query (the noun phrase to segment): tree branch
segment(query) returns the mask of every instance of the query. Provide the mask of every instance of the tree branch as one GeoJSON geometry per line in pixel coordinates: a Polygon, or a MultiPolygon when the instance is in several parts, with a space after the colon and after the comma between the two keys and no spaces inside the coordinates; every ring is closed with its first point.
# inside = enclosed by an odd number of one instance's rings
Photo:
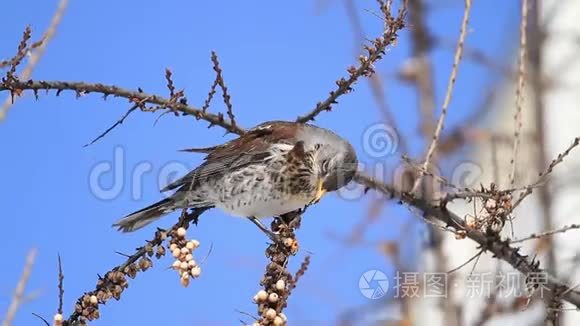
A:
{"type": "Polygon", "coordinates": [[[209,113],[188,105],[186,101],[174,102],[169,99],[160,96],[147,94],[140,90],[134,91],[111,85],[97,83],[93,83],[62,81],[42,81],[30,80],[26,81],[14,80],[6,80],[0,84],[0,91],[9,91],[13,94],[18,94],[26,90],[32,90],[38,99],[38,90],[55,90],[58,97],[62,91],[74,91],[77,97],[90,93],[97,93],[102,94],[105,99],[109,96],[125,98],[131,102],[145,105],[149,104],[154,106],[144,107],[140,107],[141,111],[147,112],[148,111],[153,112],[159,110],[167,110],[175,112],[179,112],[183,115],[190,115],[199,120],[204,120],[210,123],[209,127],[216,125],[221,127],[232,133],[239,134],[246,132],[241,128],[232,124],[224,119],[223,115],[209,113]]]}
{"type": "MultiPolygon", "coordinates": [[[[520,248],[511,247],[509,240],[501,240],[498,236],[486,234],[478,230],[472,229],[467,226],[462,218],[443,207],[434,205],[423,199],[417,198],[410,193],[398,191],[393,185],[386,184],[361,174],[355,175],[355,181],[369,189],[373,189],[395,199],[421,210],[425,216],[430,216],[443,223],[448,227],[464,232],[467,237],[479,244],[482,250],[491,252],[495,257],[508,263],[514,268],[526,276],[531,273],[546,273],[539,266],[539,262],[533,259],[531,261],[527,256],[520,254],[520,248]]],[[[571,288],[551,275],[547,274],[547,287],[552,290],[558,288],[565,288],[562,298],[580,309],[580,293],[571,288]]]]}
{"type": "MultiPolygon", "coordinates": [[[[57,9],[54,14],[51,21],[38,46],[30,49],[29,49],[23,53],[30,51],[30,57],[27,65],[19,75],[20,79],[29,79],[34,69],[43,55],[46,47],[54,35],[61,21],[68,4],[68,0],[60,0],[57,9]]],[[[8,97],[1,106],[0,111],[0,121],[5,120],[6,115],[14,103],[14,98],[8,97]]]]}
{"type": "Polygon", "coordinates": [[[405,26],[406,7],[404,5],[399,10],[397,17],[392,16],[391,11],[392,1],[383,2],[379,1],[381,4],[381,10],[385,23],[385,28],[383,34],[372,41],[372,45],[364,47],[368,54],[359,56],[359,67],[350,66],[347,70],[349,74],[348,79],[340,78],[336,83],[338,88],[330,93],[330,95],[323,101],[317,103],[314,109],[310,112],[298,117],[296,121],[302,123],[313,121],[317,115],[324,111],[330,111],[333,104],[336,104],[339,97],[352,91],[352,87],[361,76],[369,77],[374,74],[374,64],[382,58],[388,46],[395,44],[398,37],[397,33],[405,26]]]}
{"type": "Polygon", "coordinates": [[[167,236],[176,233],[181,228],[187,229],[192,222],[197,224],[197,219],[209,208],[194,209],[188,214],[184,210],[179,220],[172,228],[167,231],[159,229],[156,231],[152,240],[148,241],[146,245],[136,249],[135,253],[127,257],[123,263],[112,268],[102,277],[100,277],[94,290],[85,293],[77,299],[74,312],[61,324],[64,326],[78,325],[79,322],[83,323],[87,320],[92,320],[100,318],[99,306],[104,304],[112,298],[119,300],[123,291],[128,287],[127,276],[131,278],[135,278],[138,271],[144,271],[148,269],[153,265],[149,257],[155,255],[157,259],[165,255],[165,250],[163,243],[167,236]]]}
{"type": "Polygon", "coordinates": [[[31,249],[28,254],[26,260],[25,266],[23,271],[19,280],[11,302],[8,308],[5,319],[2,323],[2,326],[9,326],[12,322],[21,303],[24,295],[25,288],[31,273],[33,265],[36,259],[37,251],[36,249],[31,249]]]}

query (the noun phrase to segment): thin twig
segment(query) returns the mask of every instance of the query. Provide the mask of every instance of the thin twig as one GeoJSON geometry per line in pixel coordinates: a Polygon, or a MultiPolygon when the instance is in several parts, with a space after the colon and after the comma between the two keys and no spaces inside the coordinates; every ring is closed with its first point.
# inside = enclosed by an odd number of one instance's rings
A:
{"type": "Polygon", "coordinates": [[[465,6],[464,13],[461,25],[460,33],[456,49],[451,73],[449,79],[440,117],[439,117],[432,141],[428,149],[423,167],[418,178],[415,182],[412,192],[415,192],[421,183],[425,173],[422,171],[427,171],[432,157],[436,149],[440,134],[443,128],[448,108],[450,103],[455,82],[458,72],[459,64],[461,60],[462,56],[465,39],[467,34],[467,30],[471,8],[471,0],[465,0],[465,6]]]}
{"type": "Polygon", "coordinates": [[[175,88],[174,83],[172,77],[172,71],[168,68],[166,68],[165,71],[165,78],[167,82],[167,87],[170,92],[170,98],[176,97],[175,96],[175,88]]]}
{"type": "Polygon", "coordinates": [[[384,16],[385,28],[381,36],[373,40],[371,46],[364,46],[367,54],[359,56],[359,67],[350,66],[347,70],[349,74],[347,79],[343,77],[336,81],[337,89],[330,92],[329,96],[321,102],[317,103],[314,109],[302,116],[299,116],[296,121],[302,123],[313,121],[317,115],[324,111],[330,111],[333,104],[337,103],[339,97],[352,91],[352,87],[358,80],[361,76],[371,77],[374,73],[374,64],[382,58],[388,46],[395,44],[398,36],[397,34],[405,25],[406,6],[403,6],[399,11],[397,17],[392,16],[390,9],[392,2],[387,0],[387,3],[381,5],[381,10],[384,16]]]}
{"type": "Polygon", "coordinates": [[[38,314],[33,312],[32,315],[36,317],[42,321],[45,325],[50,326],[50,323],[43,317],[38,314]]]}
{"type": "Polygon", "coordinates": [[[455,272],[459,270],[474,260],[479,258],[483,253],[485,251],[481,250],[465,262],[458,266],[447,272],[447,274],[450,274],[455,272]]]}
{"type": "Polygon", "coordinates": [[[57,313],[62,315],[63,314],[63,310],[64,290],[64,274],[63,272],[61,258],[59,254],[58,256],[58,273],[59,271],[58,278],[58,283],[59,297],[58,295],[59,301],[57,311],[57,313]]]}
{"type": "Polygon", "coordinates": [[[84,147],[90,146],[105,136],[115,128],[123,123],[126,118],[135,110],[140,107],[139,106],[138,104],[135,104],[118,120],[111,126],[104,131],[91,141],[83,146],[84,147]]]}
{"type": "MultiPolygon", "coordinates": [[[[508,66],[496,60],[490,56],[480,49],[466,46],[464,49],[464,57],[466,60],[469,59],[493,70],[497,72],[509,80],[516,80],[518,75],[516,71],[508,66]]],[[[455,44],[454,40],[443,38],[445,37],[434,36],[433,41],[439,46],[452,48],[455,44]]]]}
{"type": "Polygon", "coordinates": [[[218,82],[217,77],[216,77],[209,91],[205,101],[204,100],[204,104],[201,109],[201,110],[204,114],[208,109],[215,93],[216,93],[216,89],[218,85],[218,82]]]}
{"type": "Polygon", "coordinates": [[[402,160],[411,167],[415,170],[416,170],[423,174],[431,177],[442,185],[456,190],[459,190],[459,188],[445,179],[443,176],[437,175],[430,171],[425,169],[425,166],[413,161],[410,157],[404,154],[403,156],[402,154],[402,160]]]}
{"type": "Polygon", "coordinates": [[[409,28],[411,47],[411,57],[403,66],[399,72],[399,76],[404,80],[412,82],[414,84],[417,94],[418,115],[420,116],[418,129],[424,138],[425,144],[430,140],[434,130],[433,122],[434,118],[435,103],[434,74],[433,64],[430,56],[430,52],[433,47],[433,37],[430,29],[427,25],[427,13],[428,9],[424,0],[409,0],[409,24],[413,28],[409,28]]]}
{"type": "Polygon", "coordinates": [[[7,77],[9,77],[15,73],[17,67],[28,52],[34,47],[38,47],[43,41],[35,42],[32,46],[28,47],[27,43],[31,37],[32,31],[30,27],[31,26],[27,26],[24,31],[22,37],[20,41],[17,49],[17,53],[11,58],[7,60],[0,61],[0,69],[2,69],[9,66],[10,68],[9,72],[7,77]]]}
{"type": "Polygon", "coordinates": [[[575,229],[580,229],[580,225],[576,224],[571,224],[555,230],[552,230],[539,233],[533,233],[528,236],[520,239],[516,239],[509,242],[512,243],[519,243],[530,240],[535,239],[539,239],[545,237],[551,236],[555,234],[567,232],[567,231],[575,229]]]}
{"type": "Polygon", "coordinates": [[[27,256],[25,265],[22,273],[20,278],[18,282],[13,296],[10,304],[7,311],[6,316],[3,322],[2,321],[2,326],[10,326],[22,302],[24,295],[25,289],[29,279],[37,254],[37,250],[34,248],[29,251],[27,256]]]}
{"type": "MultiPolygon", "coordinates": [[[[47,29],[44,34],[41,41],[38,46],[30,50],[30,55],[27,65],[18,78],[22,80],[25,80],[30,78],[35,67],[43,55],[48,44],[54,35],[68,5],[68,0],[60,0],[57,8],[47,29]]],[[[15,98],[7,98],[0,108],[0,121],[5,120],[6,115],[14,103],[15,98]]]]}
{"type": "MultiPolygon", "coordinates": [[[[213,68],[216,73],[216,78],[214,84],[215,85],[216,83],[221,87],[223,99],[226,106],[227,111],[226,112],[230,120],[230,124],[234,127],[238,126],[237,125],[235,120],[235,116],[233,112],[233,107],[231,101],[231,97],[228,91],[228,89],[223,78],[222,71],[219,61],[218,57],[215,51],[212,51],[211,58],[213,64],[213,68]]],[[[208,101],[211,100],[210,96],[208,93],[208,101]]],[[[213,86],[212,89],[216,89],[213,86]]],[[[209,106],[209,101],[207,102],[209,106]]]]}
{"type": "Polygon", "coordinates": [[[310,264],[311,260],[311,256],[307,255],[304,259],[300,266],[300,267],[293,277],[292,281],[289,285],[288,290],[289,296],[295,288],[296,288],[297,284],[300,279],[306,272],[310,264]]]}
{"type": "MultiPolygon", "coordinates": [[[[375,73],[369,78],[370,86],[374,99],[381,114],[384,118],[386,123],[390,125],[398,134],[399,132],[399,128],[393,114],[392,110],[388,106],[383,85],[379,73],[375,73]]],[[[344,0],[343,2],[354,33],[355,42],[357,45],[357,50],[356,54],[358,54],[358,44],[364,43],[365,37],[364,33],[354,0],[344,0]]],[[[399,137],[399,144],[400,152],[407,152],[407,146],[405,137],[399,137]]]]}
{"type": "Polygon", "coordinates": [[[553,169],[559,164],[563,162],[566,157],[570,154],[573,149],[580,145],[580,137],[576,137],[571,144],[565,151],[561,153],[554,159],[553,159],[545,170],[539,173],[539,176],[537,181],[525,187],[525,190],[515,202],[512,207],[512,211],[529,195],[533,192],[533,189],[541,185],[544,180],[548,175],[552,173],[553,169]]]}
{"type": "Polygon", "coordinates": [[[527,44],[527,28],[528,6],[528,0],[522,0],[520,31],[519,59],[518,74],[518,82],[516,92],[516,112],[514,116],[515,127],[514,134],[514,139],[512,153],[512,158],[510,162],[511,167],[509,177],[509,182],[510,186],[514,186],[516,175],[516,163],[520,140],[520,134],[522,126],[522,113],[524,97],[525,77],[526,72],[525,67],[527,44]]]}

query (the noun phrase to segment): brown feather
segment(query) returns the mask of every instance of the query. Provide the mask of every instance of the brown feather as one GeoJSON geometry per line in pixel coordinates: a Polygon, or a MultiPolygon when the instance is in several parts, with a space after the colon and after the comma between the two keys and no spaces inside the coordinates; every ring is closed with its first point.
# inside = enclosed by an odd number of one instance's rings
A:
{"type": "Polygon", "coordinates": [[[215,150],[218,146],[211,146],[213,147],[197,148],[189,148],[178,150],[180,152],[186,152],[199,153],[203,153],[207,154],[210,153],[215,150]]]}
{"type": "Polygon", "coordinates": [[[292,122],[276,121],[263,123],[248,131],[239,137],[219,146],[197,149],[193,150],[198,152],[207,153],[204,163],[183,177],[171,183],[161,190],[162,192],[175,189],[192,182],[203,182],[207,178],[240,168],[263,160],[268,154],[271,145],[278,143],[294,144],[298,129],[303,125],[292,122]],[[203,152],[206,148],[209,152],[203,152]]]}

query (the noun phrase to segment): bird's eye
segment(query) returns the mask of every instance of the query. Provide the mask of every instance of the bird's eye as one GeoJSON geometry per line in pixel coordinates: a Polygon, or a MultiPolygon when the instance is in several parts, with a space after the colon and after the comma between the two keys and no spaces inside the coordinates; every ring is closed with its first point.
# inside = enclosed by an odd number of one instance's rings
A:
{"type": "Polygon", "coordinates": [[[315,150],[319,150],[322,146],[322,144],[315,144],[314,147],[315,150]]]}
{"type": "Polygon", "coordinates": [[[321,168],[323,173],[327,173],[328,171],[329,160],[324,160],[321,165],[321,168]]]}

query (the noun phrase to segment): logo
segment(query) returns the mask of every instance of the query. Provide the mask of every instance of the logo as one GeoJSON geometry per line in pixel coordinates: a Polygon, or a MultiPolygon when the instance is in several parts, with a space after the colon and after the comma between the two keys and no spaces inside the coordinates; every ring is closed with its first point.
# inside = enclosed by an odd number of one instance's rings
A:
{"type": "Polygon", "coordinates": [[[378,270],[369,270],[362,275],[359,280],[359,289],[364,296],[369,299],[379,299],[386,295],[388,289],[389,283],[386,275],[382,272],[378,270]]]}
{"type": "Polygon", "coordinates": [[[366,129],[363,135],[363,148],[364,152],[374,158],[383,158],[396,153],[399,143],[399,138],[397,132],[391,127],[383,123],[379,123],[370,126],[366,129]]]}

